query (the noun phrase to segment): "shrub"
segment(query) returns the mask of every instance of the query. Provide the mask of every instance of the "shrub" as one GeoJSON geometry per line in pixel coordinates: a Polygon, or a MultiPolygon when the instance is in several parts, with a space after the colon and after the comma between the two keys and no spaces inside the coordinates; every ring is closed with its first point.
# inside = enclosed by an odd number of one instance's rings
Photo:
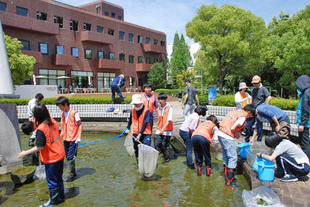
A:
{"type": "Polygon", "coordinates": [[[231,107],[235,106],[234,95],[228,95],[224,96],[219,96],[215,99],[212,101],[212,105],[215,106],[233,106],[231,107]]]}
{"type": "Polygon", "coordinates": [[[208,96],[206,95],[198,95],[199,101],[199,103],[204,105],[208,105],[208,96]]]}
{"type": "Polygon", "coordinates": [[[155,92],[159,94],[160,93],[165,93],[171,96],[176,96],[178,93],[178,91],[182,91],[183,95],[184,93],[184,89],[156,89],[155,92]]]}

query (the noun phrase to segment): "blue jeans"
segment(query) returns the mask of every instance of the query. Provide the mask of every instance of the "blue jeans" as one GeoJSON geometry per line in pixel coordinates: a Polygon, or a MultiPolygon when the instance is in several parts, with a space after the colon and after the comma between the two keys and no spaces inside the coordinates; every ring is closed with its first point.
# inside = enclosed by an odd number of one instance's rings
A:
{"type": "MultiPolygon", "coordinates": [[[[151,146],[152,135],[150,134],[142,134],[139,140],[142,143],[146,145],[151,146]]],[[[141,143],[139,143],[133,139],[134,148],[135,152],[136,158],[138,158],[138,145],[141,143]]],[[[134,135],[134,137],[137,137],[137,135],[134,135]]]]}
{"type": "Polygon", "coordinates": [[[122,95],[120,87],[116,86],[118,85],[114,86],[112,84],[111,88],[112,94],[112,102],[115,103],[115,94],[116,92],[119,96],[122,103],[123,103],[124,99],[122,95]]]}
{"type": "Polygon", "coordinates": [[[64,147],[66,155],[66,159],[68,160],[72,160],[76,158],[78,149],[78,144],[76,144],[73,140],[72,142],[64,141],[64,147]]]}
{"type": "Polygon", "coordinates": [[[301,148],[308,157],[310,160],[310,132],[309,128],[304,127],[304,131],[303,132],[299,132],[299,138],[301,143],[300,144],[301,148]]]}
{"type": "Polygon", "coordinates": [[[222,147],[223,159],[223,163],[226,167],[231,169],[235,169],[237,165],[237,153],[235,144],[234,140],[226,139],[219,136],[219,141],[222,147]]]}
{"type": "MultiPolygon", "coordinates": [[[[249,139],[252,133],[253,129],[253,125],[255,124],[256,120],[253,116],[252,118],[248,118],[246,123],[244,127],[246,131],[246,135],[245,140],[247,142],[249,142],[249,139]]],[[[258,132],[258,134],[257,141],[261,141],[262,139],[263,132],[262,130],[258,132]]]]}
{"type": "Polygon", "coordinates": [[[205,164],[207,167],[211,167],[211,159],[210,148],[210,144],[208,140],[202,136],[198,135],[196,135],[192,137],[193,146],[194,150],[196,165],[202,167],[203,159],[204,157],[205,159],[205,164]]]}
{"type": "Polygon", "coordinates": [[[182,138],[183,139],[186,146],[186,151],[187,165],[191,165],[193,164],[192,157],[192,150],[193,146],[191,138],[190,133],[182,130],[179,130],[179,134],[182,138]]]}
{"type": "Polygon", "coordinates": [[[63,160],[50,164],[43,164],[45,165],[46,179],[49,191],[50,190],[56,190],[54,189],[60,190],[58,191],[64,190],[64,186],[62,177],[63,173],[63,160]]]}
{"type": "Polygon", "coordinates": [[[308,174],[310,170],[310,166],[309,165],[305,163],[299,164],[295,161],[295,159],[290,156],[286,153],[283,153],[276,158],[277,167],[277,171],[276,173],[277,177],[283,177],[285,174],[294,175],[297,177],[299,177],[304,176],[308,174]]]}

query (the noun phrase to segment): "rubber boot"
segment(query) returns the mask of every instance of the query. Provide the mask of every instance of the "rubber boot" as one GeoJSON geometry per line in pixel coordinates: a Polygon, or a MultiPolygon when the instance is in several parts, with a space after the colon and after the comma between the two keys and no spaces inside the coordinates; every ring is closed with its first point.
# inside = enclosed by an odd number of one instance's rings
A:
{"type": "Polygon", "coordinates": [[[166,163],[170,161],[169,156],[170,158],[169,154],[169,150],[167,149],[163,149],[164,161],[166,163]]]}
{"type": "Polygon", "coordinates": [[[201,166],[197,166],[196,173],[197,171],[197,176],[201,176],[202,174],[202,167],[201,166]]]}
{"type": "Polygon", "coordinates": [[[59,189],[49,189],[49,195],[50,197],[48,202],[44,204],[40,205],[40,207],[47,207],[56,205],[60,203],[64,202],[64,193],[62,197],[62,192],[64,191],[59,191],[59,189]]]}
{"type": "Polygon", "coordinates": [[[193,169],[194,170],[195,169],[195,165],[193,164],[189,164],[187,165],[189,169],[193,169]]]}
{"type": "Polygon", "coordinates": [[[206,176],[212,176],[211,169],[211,167],[206,167],[206,176]]]}
{"type": "Polygon", "coordinates": [[[228,186],[235,187],[239,187],[236,183],[236,181],[234,175],[235,174],[234,169],[227,168],[225,176],[225,185],[228,186]]]}
{"type": "Polygon", "coordinates": [[[68,160],[69,175],[66,180],[66,182],[72,182],[76,176],[75,161],[76,160],[70,160],[69,162],[68,160]]]}

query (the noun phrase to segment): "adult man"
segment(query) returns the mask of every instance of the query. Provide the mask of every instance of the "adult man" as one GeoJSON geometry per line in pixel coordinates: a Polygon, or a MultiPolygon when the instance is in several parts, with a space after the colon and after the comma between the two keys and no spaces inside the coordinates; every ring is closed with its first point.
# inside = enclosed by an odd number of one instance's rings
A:
{"type": "Polygon", "coordinates": [[[310,120],[310,77],[307,75],[302,75],[296,80],[296,84],[298,88],[297,92],[300,97],[298,106],[297,111],[297,121],[299,136],[301,142],[300,145],[302,149],[308,157],[310,160],[310,138],[309,136],[310,120]]]}
{"type": "Polygon", "coordinates": [[[113,104],[115,104],[115,94],[116,92],[119,96],[122,104],[124,104],[124,99],[121,92],[121,87],[124,86],[124,75],[122,74],[118,75],[120,76],[115,77],[111,83],[112,100],[113,104]]]}
{"type": "MultiPolygon", "coordinates": [[[[275,106],[262,103],[255,109],[254,105],[250,104],[246,105],[244,109],[245,111],[249,111],[252,115],[252,116],[256,116],[256,124],[253,136],[250,142],[252,146],[254,144],[254,140],[258,137],[258,134],[262,134],[263,128],[263,122],[271,123],[270,124],[271,128],[272,126],[272,131],[276,132],[278,135],[284,138],[289,138],[290,128],[290,121],[288,116],[284,111],[279,108],[275,106]]],[[[261,141],[261,138],[256,140],[261,141]]]]}
{"type": "Polygon", "coordinates": [[[185,90],[186,96],[185,94],[184,101],[184,102],[182,106],[182,109],[184,109],[183,114],[186,119],[187,116],[189,112],[189,115],[193,113],[195,108],[195,102],[196,100],[196,104],[199,105],[199,101],[198,97],[196,93],[196,88],[191,85],[191,80],[189,79],[185,79],[184,81],[186,85],[185,90]]]}
{"type": "MultiPolygon", "coordinates": [[[[256,75],[252,78],[252,83],[255,88],[252,91],[252,104],[256,107],[265,102],[266,99],[266,102],[268,105],[272,98],[270,94],[266,88],[262,85],[260,76],[256,75]]],[[[246,134],[245,141],[248,142],[249,142],[249,137],[250,137],[252,132],[252,128],[255,123],[255,117],[253,117],[248,119],[246,125],[245,124],[246,134]]],[[[258,141],[261,141],[262,137],[262,133],[258,134],[258,141]]]]}
{"type": "Polygon", "coordinates": [[[35,98],[31,99],[28,103],[28,107],[27,107],[29,119],[33,116],[33,111],[34,107],[40,103],[40,100],[41,102],[44,98],[44,97],[41,93],[37,93],[35,96],[35,98]]]}

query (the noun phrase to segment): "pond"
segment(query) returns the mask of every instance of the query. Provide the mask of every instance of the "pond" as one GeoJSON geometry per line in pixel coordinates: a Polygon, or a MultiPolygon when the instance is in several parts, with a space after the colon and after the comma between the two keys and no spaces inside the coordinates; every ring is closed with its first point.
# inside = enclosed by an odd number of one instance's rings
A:
{"type": "MultiPolygon", "coordinates": [[[[243,206],[241,195],[243,189],[250,189],[245,179],[242,175],[237,175],[239,188],[233,188],[225,186],[224,181],[222,165],[220,161],[212,160],[213,176],[209,177],[204,176],[198,177],[193,170],[188,169],[184,164],[186,158],[183,156],[179,156],[167,163],[163,164],[161,159],[159,159],[156,174],[162,177],[158,180],[154,181],[143,181],[138,171],[136,161],[134,157],[129,157],[123,145],[125,137],[119,138],[79,147],[78,157],[76,163],[78,179],[71,183],[65,183],[65,191],[67,198],[64,204],[57,205],[60,207],[81,206],[146,206],[148,207],[157,206],[243,206]]],[[[14,189],[9,175],[0,176],[0,188],[2,191],[0,194],[0,202],[1,206],[38,206],[48,200],[48,192],[47,185],[45,180],[36,180],[30,184],[26,184],[18,188],[14,189]],[[2,186],[6,184],[6,189],[2,186]],[[9,195],[6,195],[6,190],[9,195]]],[[[103,133],[99,134],[93,133],[83,133],[83,142],[88,142],[98,140],[115,136],[115,134],[103,133]]],[[[22,136],[22,147],[27,148],[28,139],[26,136],[22,136]]],[[[64,177],[67,177],[67,167],[64,170],[64,177]]]]}

